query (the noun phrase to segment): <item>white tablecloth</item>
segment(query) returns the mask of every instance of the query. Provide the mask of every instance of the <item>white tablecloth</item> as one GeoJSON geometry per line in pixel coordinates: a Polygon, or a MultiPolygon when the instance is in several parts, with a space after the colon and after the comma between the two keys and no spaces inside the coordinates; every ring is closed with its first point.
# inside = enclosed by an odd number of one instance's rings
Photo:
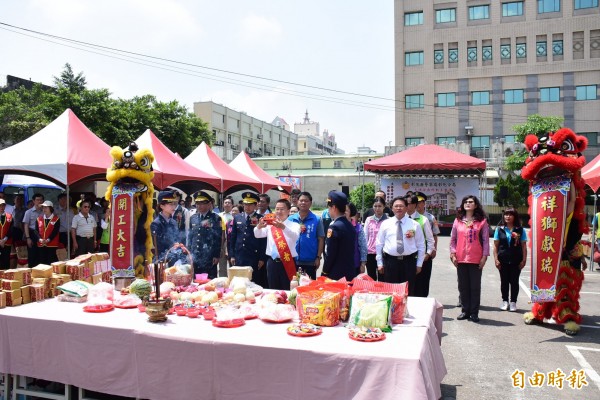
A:
{"type": "Polygon", "coordinates": [[[410,297],[408,304],[410,316],[381,342],[365,343],[350,340],[344,327],[325,328],[320,336],[305,338],[292,337],[286,334],[287,324],[268,324],[258,320],[247,321],[244,327],[227,329],[213,327],[209,321],[171,315],[167,323],[151,324],[137,309],[95,314],[82,312],[82,304],[60,303],[54,299],[0,310],[0,371],[70,384],[90,390],[125,396],[164,400],[193,398],[238,399],[436,399],[441,397],[440,384],[447,371],[440,347],[441,339],[442,307],[436,300],[410,297]]]}

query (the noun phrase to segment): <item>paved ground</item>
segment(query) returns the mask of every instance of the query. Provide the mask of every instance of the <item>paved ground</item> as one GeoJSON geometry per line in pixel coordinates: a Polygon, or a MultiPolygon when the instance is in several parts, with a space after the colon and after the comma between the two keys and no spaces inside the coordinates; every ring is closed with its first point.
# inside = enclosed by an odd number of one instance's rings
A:
{"type": "Polygon", "coordinates": [[[525,268],[521,276],[522,286],[519,296],[517,312],[500,311],[500,280],[498,272],[493,263],[493,257],[489,258],[484,270],[482,280],[482,298],[479,324],[455,319],[461,311],[456,307],[458,296],[455,267],[449,261],[449,237],[439,237],[438,255],[434,261],[430,297],[436,297],[444,306],[444,318],[442,348],[448,372],[442,384],[442,399],[600,399],[600,287],[600,271],[587,271],[581,294],[581,310],[584,320],[581,332],[573,338],[564,334],[561,326],[547,325],[528,326],[523,323],[522,314],[530,309],[529,299],[523,288],[529,288],[529,266],[525,268]],[[585,371],[585,377],[588,384],[581,389],[572,389],[566,379],[572,370],[585,371]],[[556,373],[559,368],[565,375],[562,390],[548,384],[548,373],[556,373]],[[523,389],[514,387],[511,375],[517,370],[522,371],[526,381],[523,389]],[[532,387],[528,380],[536,371],[545,375],[545,380],[541,387],[532,387]]]}

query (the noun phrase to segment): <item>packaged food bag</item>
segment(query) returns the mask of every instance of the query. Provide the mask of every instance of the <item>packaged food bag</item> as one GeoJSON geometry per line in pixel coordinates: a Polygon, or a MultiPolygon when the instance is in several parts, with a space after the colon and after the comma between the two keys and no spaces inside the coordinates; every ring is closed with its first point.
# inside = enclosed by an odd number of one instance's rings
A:
{"type": "Polygon", "coordinates": [[[296,307],[298,311],[301,323],[309,323],[320,326],[336,326],[340,320],[340,299],[344,289],[342,284],[342,288],[330,285],[326,288],[319,286],[313,285],[298,287],[297,290],[298,294],[296,300],[296,307]]]}
{"type": "Polygon", "coordinates": [[[391,332],[391,323],[392,295],[373,293],[356,293],[351,297],[351,302],[349,324],[353,326],[369,328],[378,328],[385,332],[391,332]]]}
{"type": "Polygon", "coordinates": [[[331,288],[334,291],[340,291],[340,302],[339,306],[340,312],[340,321],[346,321],[348,320],[350,304],[351,289],[350,286],[344,277],[337,281],[321,276],[317,278],[317,280],[310,282],[309,286],[316,286],[325,289],[331,288]]]}
{"type": "Polygon", "coordinates": [[[364,292],[388,294],[392,295],[392,324],[402,324],[404,319],[407,315],[407,308],[408,286],[407,282],[397,284],[361,279],[354,279],[352,289],[354,294],[364,292]]]}

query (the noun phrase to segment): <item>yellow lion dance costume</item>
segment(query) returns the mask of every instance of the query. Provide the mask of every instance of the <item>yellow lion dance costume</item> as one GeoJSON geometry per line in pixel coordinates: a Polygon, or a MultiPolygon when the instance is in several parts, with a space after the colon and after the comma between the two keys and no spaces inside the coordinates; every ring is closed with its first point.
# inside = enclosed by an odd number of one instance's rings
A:
{"type": "Polygon", "coordinates": [[[106,200],[111,201],[114,187],[120,183],[141,184],[140,189],[134,196],[134,268],[136,277],[144,278],[145,260],[152,260],[152,240],[150,226],[154,218],[153,201],[154,188],[152,182],[154,175],[152,164],[155,158],[149,149],[139,149],[135,143],[131,143],[127,151],[117,146],[113,146],[110,151],[113,161],[111,167],[107,169],[106,180],[110,182],[105,195],[106,200]]]}

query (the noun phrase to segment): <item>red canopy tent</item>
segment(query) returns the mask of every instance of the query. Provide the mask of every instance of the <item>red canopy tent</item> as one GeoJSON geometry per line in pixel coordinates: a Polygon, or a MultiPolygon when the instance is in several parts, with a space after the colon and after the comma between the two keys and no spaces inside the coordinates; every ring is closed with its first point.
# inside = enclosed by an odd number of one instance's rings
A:
{"type": "Polygon", "coordinates": [[[153,152],[155,160],[152,165],[154,172],[153,184],[160,189],[165,189],[171,185],[188,193],[201,189],[207,189],[219,192],[221,187],[221,178],[205,172],[189,164],[180,157],[169,150],[155,135],[149,128],[141,136],[134,141],[140,148],[148,148],[153,152]]]}
{"type": "Polygon", "coordinates": [[[224,161],[203,141],[189,156],[185,158],[186,162],[195,167],[212,175],[218,176],[221,180],[221,185],[220,190],[222,193],[235,191],[249,188],[257,191],[261,190],[262,185],[260,181],[249,177],[239,172],[224,161]]]}
{"type": "Polygon", "coordinates": [[[426,144],[413,147],[397,153],[365,163],[364,166],[365,170],[374,172],[390,174],[409,174],[446,175],[451,174],[455,175],[480,174],[484,172],[486,167],[485,161],[439,146],[431,144],[426,144]]]}
{"type": "Polygon", "coordinates": [[[105,179],[107,169],[112,163],[112,158],[109,153],[111,148],[99,138],[82,123],[72,110],[67,109],[59,117],[35,134],[23,141],[0,151],[0,174],[16,174],[33,176],[49,180],[63,187],[85,180],[101,180],[105,179]]]}
{"type": "Polygon", "coordinates": [[[591,161],[585,165],[582,169],[582,177],[587,185],[596,193],[600,187],[600,154],[591,161]]]}
{"type": "Polygon", "coordinates": [[[260,168],[245,152],[241,152],[229,165],[244,175],[256,181],[260,182],[260,192],[264,193],[270,189],[274,189],[290,193],[292,186],[284,183],[273,177],[260,168]]]}

